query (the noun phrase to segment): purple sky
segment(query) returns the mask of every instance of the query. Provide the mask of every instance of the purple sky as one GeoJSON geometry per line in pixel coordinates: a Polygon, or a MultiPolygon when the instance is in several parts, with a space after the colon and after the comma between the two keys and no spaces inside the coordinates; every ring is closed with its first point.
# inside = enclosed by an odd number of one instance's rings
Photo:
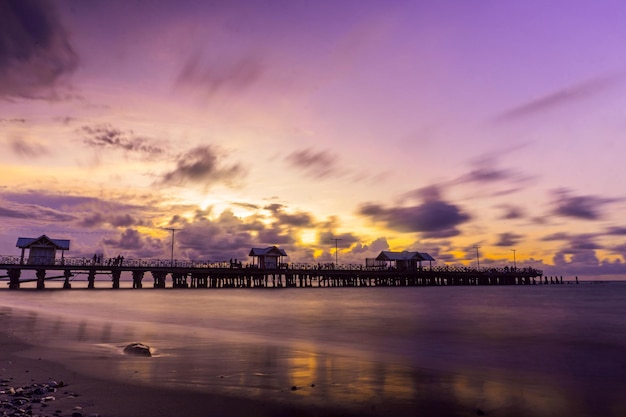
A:
{"type": "Polygon", "coordinates": [[[595,276],[626,273],[625,176],[626,134],[626,3],[619,1],[368,1],[0,1],[0,254],[15,255],[17,236],[72,239],[71,256],[90,256],[97,251],[109,256],[170,258],[170,227],[178,228],[175,257],[210,260],[245,259],[250,248],[277,245],[285,249],[291,262],[334,262],[335,237],[340,239],[340,263],[360,263],[386,249],[427,251],[442,264],[476,265],[476,246],[480,246],[480,266],[513,264],[543,268],[549,274],[595,276]]]}

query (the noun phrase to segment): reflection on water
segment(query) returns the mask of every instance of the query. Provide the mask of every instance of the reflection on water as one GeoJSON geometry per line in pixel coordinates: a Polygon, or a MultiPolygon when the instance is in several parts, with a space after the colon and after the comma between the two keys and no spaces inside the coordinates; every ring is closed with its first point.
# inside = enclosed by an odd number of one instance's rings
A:
{"type": "Polygon", "coordinates": [[[626,406],[621,394],[626,390],[625,325],[626,285],[609,288],[470,288],[364,289],[317,291],[120,291],[112,302],[110,291],[66,291],[35,293],[0,293],[3,327],[41,347],[27,354],[54,358],[107,378],[260,398],[271,397],[318,404],[357,404],[380,411],[392,406],[418,410],[425,402],[451,406],[449,415],[482,409],[493,415],[519,416],[586,415],[623,416],[626,406]],[[153,359],[122,355],[121,351],[127,342],[145,342],[155,349],[153,359]]]}

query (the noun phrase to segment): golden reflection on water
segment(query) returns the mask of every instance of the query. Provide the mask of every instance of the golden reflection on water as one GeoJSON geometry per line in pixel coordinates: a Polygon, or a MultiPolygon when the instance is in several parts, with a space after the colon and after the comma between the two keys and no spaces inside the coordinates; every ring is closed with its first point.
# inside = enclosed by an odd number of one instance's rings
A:
{"type": "Polygon", "coordinates": [[[470,404],[474,403],[476,408],[488,412],[496,411],[500,414],[508,415],[518,413],[522,410],[531,411],[534,416],[553,415],[572,415],[571,410],[581,409],[575,405],[576,400],[569,396],[556,385],[544,377],[540,377],[541,381],[533,381],[522,375],[515,376],[499,374],[495,372],[477,377],[468,372],[455,374],[451,380],[451,387],[454,395],[459,402],[470,404]]]}
{"type": "Polygon", "coordinates": [[[303,397],[322,397],[328,401],[337,403],[352,402],[365,402],[375,400],[392,399],[396,401],[410,401],[416,397],[416,388],[410,372],[403,366],[392,364],[386,364],[365,358],[355,358],[348,352],[342,352],[331,355],[312,353],[320,350],[317,346],[309,345],[304,348],[300,346],[289,356],[286,366],[289,382],[292,386],[297,387],[296,394],[303,397]]]}
{"type": "MultiPolygon", "coordinates": [[[[486,370],[460,369],[450,372],[428,371],[398,361],[381,361],[373,357],[353,356],[353,352],[337,348],[332,353],[322,352],[322,348],[314,343],[299,343],[295,345],[242,342],[223,343],[217,340],[213,343],[187,335],[180,335],[168,348],[157,345],[157,356],[152,358],[130,357],[120,354],[124,343],[135,341],[159,341],[159,331],[153,325],[136,327],[128,324],[44,316],[32,311],[18,318],[9,307],[0,308],[5,327],[20,337],[42,347],[52,347],[47,356],[54,359],[55,349],[60,361],[71,361],[96,375],[105,375],[110,378],[147,384],[180,385],[213,392],[222,391],[262,399],[270,393],[284,393],[320,403],[351,404],[380,404],[390,402],[414,405],[433,398],[463,405],[466,409],[479,409],[499,415],[529,415],[540,416],[557,415],[582,416],[589,406],[576,397],[575,390],[569,392],[558,384],[564,383],[557,377],[527,373],[513,374],[486,370]],[[109,344],[110,350],[87,349],[87,347],[109,344]],[[67,351],[76,355],[68,359],[67,351]]],[[[612,415],[623,415],[624,403],[617,403],[611,408],[612,415]]]]}

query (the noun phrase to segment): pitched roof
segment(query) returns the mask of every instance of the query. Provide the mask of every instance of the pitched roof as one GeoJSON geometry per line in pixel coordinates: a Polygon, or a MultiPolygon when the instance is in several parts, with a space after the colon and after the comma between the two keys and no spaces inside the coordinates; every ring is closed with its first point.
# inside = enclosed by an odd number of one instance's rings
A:
{"type": "Polygon", "coordinates": [[[421,252],[419,253],[423,260],[430,261],[436,261],[432,256],[427,253],[423,252],[421,252]]]}
{"type": "Polygon", "coordinates": [[[376,260],[389,261],[407,261],[411,260],[418,261],[436,261],[433,257],[428,254],[424,252],[408,251],[399,252],[387,251],[382,251],[376,258],[376,260]]]}
{"type": "Polygon", "coordinates": [[[60,239],[51,239],[44,234],[37,238],[29,238],[19,237],[16,244],[16,247],[21,248],[29,248],[36,245],[53,246],[57,249],[62,250],[70,250],[70,240],[60,239]]]}
{"type": "Polygon", "coordinates": [[[272,247],[262,248],[252,248],[249,254],[249,256],[266,256],[270,255],[278,257],[279,256],[287,256],[286,252],[282,249],[278,248],[275,246],[270,246],[272,247]]]}

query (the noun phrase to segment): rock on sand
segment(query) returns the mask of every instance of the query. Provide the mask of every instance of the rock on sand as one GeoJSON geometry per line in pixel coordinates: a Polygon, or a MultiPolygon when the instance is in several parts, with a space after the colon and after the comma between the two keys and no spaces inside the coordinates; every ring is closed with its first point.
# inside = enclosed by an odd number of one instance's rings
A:
{"type": "Polygon", "coordinates": [[[125,354],[129,354],[133,355],[151,357],[151,353],[150,348],[148,345],[143,344],[143,343],[136,342],[128,345],[123,350],[125,354]]]}

